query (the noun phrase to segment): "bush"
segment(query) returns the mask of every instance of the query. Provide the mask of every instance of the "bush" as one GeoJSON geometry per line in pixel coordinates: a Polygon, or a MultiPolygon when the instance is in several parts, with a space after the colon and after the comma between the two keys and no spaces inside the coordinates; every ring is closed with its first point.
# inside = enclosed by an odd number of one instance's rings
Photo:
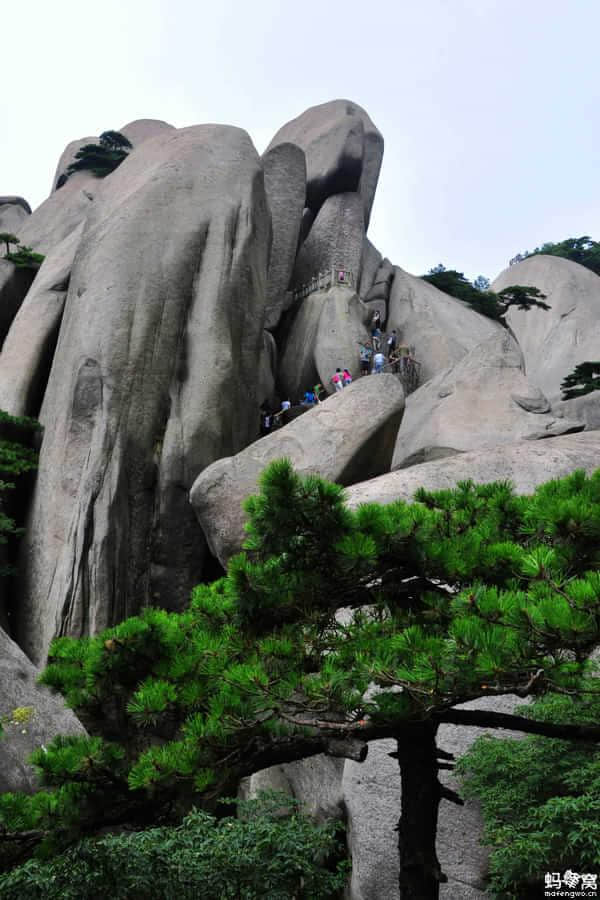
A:
{"type": "MultiPolygon", "coordinates": [[[[456,767],[463,778],[463,793],[469,797],[476,797],[481,803],[485,826],[484,841],[492,847],[490,859],[490,888],[493,896],[502,900],[537,900],[543,891],[544,873],[571,870],[586,873],[597,873],[600,866],[600,752],[594,744],[579,744],[536,736],[519,740],[484,737],[478,739],[456,767]]],[[[536,720],[568,722],[575,725],[595,725],[600,719],[600,695],[597,684],[592,686],[597,690],[585,699],[575,701],[571,697],[551,695],[519,711],[536,720]]]]}
{"type": "Polygon", "coordinates": [[[0,878],[0,897],[6,900],[95,900],[99,897],[109,897],[113,900],[233,900],[263,898],[270,900],[323,900],[341,895],[346,875],[346,865],[342,862],[327,868],[327,860],[338,851],[339,824],[316,825],[292,806],[291,815],[281,818],[282,803],[289,808],[291,801],[287,797],[271,794],[239,804],[242,817],[218,819],[198,810],[192,811],[179,827],[165,827],[86,840],[49,861],[31,860],[0,878]]]}

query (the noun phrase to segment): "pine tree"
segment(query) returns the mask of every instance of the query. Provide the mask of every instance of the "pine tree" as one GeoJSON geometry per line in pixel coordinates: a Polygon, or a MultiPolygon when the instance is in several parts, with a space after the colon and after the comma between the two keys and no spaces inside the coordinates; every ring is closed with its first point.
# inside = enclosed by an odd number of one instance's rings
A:
{"type": "Polygon", "coordinates": [[[577,365],[573,371],[561,382],[562,400],[568,400],[583,396],[596,390],[600,389],[600,361],[587,361],[577,365]]]}
{"type": "Polygon", "coordinates": [[[61,692],[89,729],[90,737],[60,738],[34,755],[48,792],[0,797],[0,819],[9,864],[27,857],[41,841],[48,851],[105,828],[179,820],[193,804],[211,810],[222,796],[233,793],[240,778],[266,767],[321,753],[364,760],[371,740],[395,738],[402,779],[402,808],[398,828],[401,865],[399,894],[405,900],[437,898],[443,876],[435,850],[439,800],[462,801],[438,781],[438,770],[453,765],[449,755],[436,745],[437,728],[443,723],[514,729],[569,740],[598,740],[600,728],[456,707],[472,699],[510,693],[522,696],[552,692],[577,696],[591,669],[589,654],[600,638],[600,471],[590,478],[580,472],[538,488],[532,497],[516,497],[507,483],[479,486],[466,482],[449,491],[418,491],[414,503],[369,504],[352,511],[344,504],[343,489],[315,477],[299,478],[286,460],[271,464],[262,476],[260,494],[246,502],[249,518],[246,550],[230,562],[226,577],[195,589],[189,608],[180,614],[151,608],[94,638],[58,638],[53,644],[42,682],[61,692]]]}

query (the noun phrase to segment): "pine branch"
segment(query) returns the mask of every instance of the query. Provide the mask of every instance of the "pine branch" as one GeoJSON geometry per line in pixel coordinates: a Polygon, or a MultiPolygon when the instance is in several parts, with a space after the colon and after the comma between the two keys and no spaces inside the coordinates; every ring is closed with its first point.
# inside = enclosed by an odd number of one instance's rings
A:
{"type": "Polygon", "coordinates": [[[529,719],[523,716],[483,710],[450,709],[434,716],[436,722],[447,723],[467,726],[500,729],[507,729],[554,738],[576,741],[600,742],[600,726],[579,726],[568,724],[556,724],[529,719]]]}

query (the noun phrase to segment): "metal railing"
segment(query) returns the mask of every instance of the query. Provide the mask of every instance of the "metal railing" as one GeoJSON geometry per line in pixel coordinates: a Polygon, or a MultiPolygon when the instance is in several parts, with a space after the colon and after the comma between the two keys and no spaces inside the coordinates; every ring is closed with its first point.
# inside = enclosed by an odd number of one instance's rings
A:
{"type": "Polygon", "coordinates": [[[294,301],[303,299],[312,293],[321,290],[326,290],[333,285],[355,289],[356,282],[354,274],[351,270],[344,269],[340,267],[332,267],[332,269],[314,276],[307,282],[294,290],[293,295],[294,301]]]}

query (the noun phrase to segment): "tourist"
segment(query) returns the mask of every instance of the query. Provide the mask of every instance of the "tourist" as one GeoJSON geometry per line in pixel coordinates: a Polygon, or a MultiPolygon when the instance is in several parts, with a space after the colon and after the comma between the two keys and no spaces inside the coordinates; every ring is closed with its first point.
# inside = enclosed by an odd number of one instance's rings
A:
{"type": "Polygon", "coordinates": [[[316,398],[316,402],[319,403],[324,399],[326,399],[326,395],[323,399],[322,395],[325,391],[324,387],[321,383],[317,383],[314,387],[314,394],[316,398]]]}
{"type": "Polygon", "coordinates": [[[383,373],[385,362],[385,358],[383,353],[379,350],[374,356],[374,370],[375,374],[379,374],[383,373]]]}
{"type": "Polygon", "coordinates": [[[314,391],[309,389],[305,392],[302,404],[304,406],[311,406],[316,404],[317,400],[314,391]]]}
{"type": "Polygon", "coordinates": [[[347,368],[344,368],[342,375],[344,387],[349,386],[352,382],[352,376],[350,372],[347,368]]]}
{"type": "Polygon", "coordinates": [[[361,375],[368,375],[370,371],[370,359],[373,352],[371,348],[364,344],[360,343],[359,345],[360,363],[360,367],[361,375]]]}
{"type": "Polygon", "coordinates": [[[263,405],[261,408],[261,415],[260,432],[261,436],[265,436],[271,432],[273,421],[273,417],[271,412],[267,406],[263,405]]]}
{"type": "Polygon", "coordinates": [[[396,330],[393,330],[389,336],[387,340],[388,360],[389,360],[396,349],[397,345],[397,335],[396,330]]]}
{"type": "Polygon", "coordinates": [[[381,347],[381,338],[382,334],[381,329],[377,326],[372,328],[371,334],[373,346],[375,351],[379,351],[381,347]]]}
{"type": "Polygon", "coordinates": [[[331,381],[335,388],[336,392],[342,391],[344,386],[342,370],[338,367],[335,372],[331,379],[331,381]]]}

